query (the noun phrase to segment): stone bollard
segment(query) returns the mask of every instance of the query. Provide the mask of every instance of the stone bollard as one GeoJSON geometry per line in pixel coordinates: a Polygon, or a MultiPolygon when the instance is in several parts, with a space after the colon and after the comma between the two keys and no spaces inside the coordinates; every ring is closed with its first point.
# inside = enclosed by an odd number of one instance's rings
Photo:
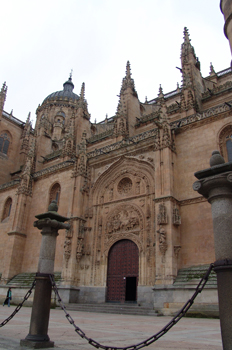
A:
{"type": "Polygon", "coordinates": [[[50,312],[52,288],[49,275],[54,273],[54,266],[56,243],[56,239],[59,229],[69,229],[71,225],[63,223],[69,219],[62,216],[57,213],[58,208],[56,201],[52,201],[48,208],[48,212],[35,216],[38,220],[34,222],[34,226],[41,230],[42,238],[38,267],[38,271],[36,275],[36,283],[33,303],[31,317],[29,333],[26,338],[20,341],[20,345],[32,348],[47,348],[54,347],[54,342],[51,341],[47,333],[48,329],[50,312]]]}
{"type": "Polygon", "coordinates": [[[214,151],[210,160],[210,168],[197,172],[193,175],[199,179],[193,185],[193,189],[204,196],[211,205],[213,223],[215,252],[216,260],[214,269],[217,275],[218,294],[219,304],[219,310],[223,349],[226,350],[232,350],[232,162],[226,163],[218,151],[214,151]]]}

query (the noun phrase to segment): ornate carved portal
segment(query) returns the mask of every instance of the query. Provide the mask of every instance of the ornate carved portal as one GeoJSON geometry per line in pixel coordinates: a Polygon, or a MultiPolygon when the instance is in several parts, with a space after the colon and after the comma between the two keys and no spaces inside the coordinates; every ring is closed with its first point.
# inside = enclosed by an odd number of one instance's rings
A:
{"type": "Polygon", "coordinates": [[[137,287],[139,271],[139,253],[137,245],[133,242],[129,240],[120,240],[114,244],[111,248],[109,252],[108,261],[107,284],[107,301],[122,302],[137,301],[137,287]]]}

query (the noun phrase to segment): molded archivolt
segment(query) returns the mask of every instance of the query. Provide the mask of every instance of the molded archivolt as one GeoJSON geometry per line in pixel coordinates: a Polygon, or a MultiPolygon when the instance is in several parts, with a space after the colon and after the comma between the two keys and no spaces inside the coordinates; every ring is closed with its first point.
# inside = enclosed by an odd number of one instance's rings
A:
{"type": "Polygon", "coordinates": [[[154,170],[151,164],[148,163],[148,162],[128,157],[122,157],[109,167],[104,173],[100,175],[93,187],[92,192],[93,200],[94,204],[101,204],[101,197],[103,196],[106,189],[110,189],[113,185],[120,182],[123,178],[129,178],[134,180],[139,179],[145,184],[146,188],[145,194],[154,193],[154,170]]]}
{"type": "Polygon", "coordinates": [[[133,241],[137,246],[139,250],[139,255],[143,250],[142,244],[139,238],[137,237],[132,233],[129,233],[125,234],[125,233],[121,236],[115,236],[111,237],[111,239],[105,245],[104,254],[107,259],[110,250],[113,245],[117,242],[121,240],[126,239],[133,241]]]}
{"type": "Polygon", "coordinates": [[[144,222],[145,218],[141,210],[138,206],[129,204],[120,204],[108,214],[106,219],[105,234],[105,241],[104,252],[108,257],[109,250],[113,244],[120,240],[124,239],[128,239],[134,242],[138,246],[139,252],[142,252],[143,248],[142,242],[141,238],[143,235],[144,222]]]}

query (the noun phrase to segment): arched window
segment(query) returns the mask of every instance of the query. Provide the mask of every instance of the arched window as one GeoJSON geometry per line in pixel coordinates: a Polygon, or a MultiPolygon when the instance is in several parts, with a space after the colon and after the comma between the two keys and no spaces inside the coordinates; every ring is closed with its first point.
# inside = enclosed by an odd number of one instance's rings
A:
{"type": "Polygon", "coordinates": [[[6,219],[6,218],[10,216],[12,204],[12,198],[9,197],[6,201],[3,209],[2,221],[6,219]]]}
{"type": "Polygon", "coordinates": [[[221,154],[224,158],[226,162],[228,162],[232,161],[232,125],[227,125],[227,126],[223,128],[219,135],[219,140],[220,152],[221,154]]]}
{"type": "Polygon", "coordinates": [[[61,188],[59,183],[55,183],[52,187],[50,191],[49,204],[50,204],[52,200],[56,200],[57,201],[57,205],[59,205],[59,201],[60,197],[61,188]]]}
{"type": "Polygon", "coordinates": [[[2,134],[1,132],[0,139],[0,152],[5,153],[3,154],[7,154],[8,148],[9,148],[10,140],[10,139],[9,135],[5,132],[3,132],[2,134]]]}

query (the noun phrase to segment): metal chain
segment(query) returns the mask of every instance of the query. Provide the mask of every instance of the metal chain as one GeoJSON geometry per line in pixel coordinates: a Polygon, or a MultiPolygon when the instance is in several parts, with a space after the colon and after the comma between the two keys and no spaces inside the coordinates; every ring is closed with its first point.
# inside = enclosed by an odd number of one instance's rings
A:
{"type": "Polygon", "coordinates": [[[66,310],[66,308],[60,296],[54,279],[54,275],[49,275],[52,285],[54,291],[57,297],[58,302],[60,306],[65,313],[65,315],[70,324],[75,328],[75,332],[82,338],[88,341],[90,345],[94,346],[96,348],[100,348],[106,350],[137,350],[149,345],[156,341],[169,331],[174,325],[178,323],[181,318],[185,315],[194,302],[195,299],[199,293],[201,293],[207,282],[214,265],[211,263],[209,268],[198,284],[193,295],[186,303],[178,313],[177,315],[173,317],[171,321],[163,328],[158,332],[149,338],[144,341],[137,344],[125,347],[117,347],[107,346],[103,345],[92,339],[86,336],[84,332],[76,325],[73,319],[66,310]]]}
{"type": "Polygon", "coordinates": [[[28,299],[31,294],[34,287],[35,287],[36,281],[37,280],[34,280],[31,287],[28,291],[24,297],[23,301],[19,304],[17,306],[11,315],[1,323],[0,324],[0,328],[7,324],[15,315],[17,313],[18,313],[21,308],[26,300],[28,299]]]}

